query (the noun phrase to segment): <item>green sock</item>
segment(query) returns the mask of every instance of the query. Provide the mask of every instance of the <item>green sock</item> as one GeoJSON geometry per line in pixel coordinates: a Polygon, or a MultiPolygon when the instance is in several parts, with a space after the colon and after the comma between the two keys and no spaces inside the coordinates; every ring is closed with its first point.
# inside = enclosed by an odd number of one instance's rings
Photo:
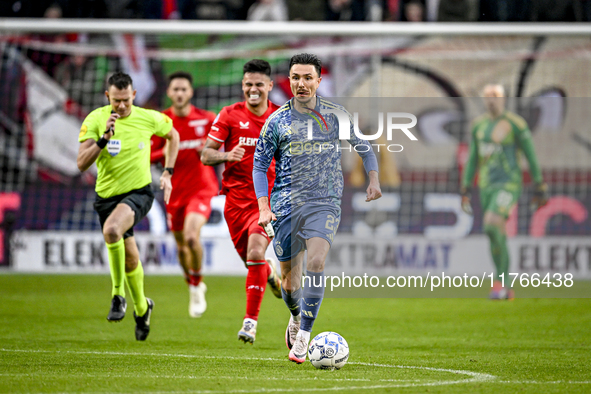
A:
{"type": "Polygon", "coordinates": [[[509,256],[507,244],[507,239],[506,235],[499,227],[491,225],[485,225],[484,228],[485,232],[489,238],[492,257],[497,270],[497,279],[500,280],[502,274],[504,274],[505,284],[507,284],[509,279],[509,256]]]}
{"type": "Polygon", "coordinates": [[[108,251],[108,257],[112,282],[112,297],[119,295],[125,298],[125,289],[124,285],[125,273],[125,247],[123,237],[120,240],[112,244],[106,243],[108,251]]]}
{"type": "Polygon", "coordinates": [[[134,308],[137,316],[143,316],[147,312],[148,306],[146,298],[144,294],[144,273],[141,261],[138,260],[138,265],[135,270],[126,274],[126,281],[129,288],[130,294],[132,299],[134,303],[134,308]]]}

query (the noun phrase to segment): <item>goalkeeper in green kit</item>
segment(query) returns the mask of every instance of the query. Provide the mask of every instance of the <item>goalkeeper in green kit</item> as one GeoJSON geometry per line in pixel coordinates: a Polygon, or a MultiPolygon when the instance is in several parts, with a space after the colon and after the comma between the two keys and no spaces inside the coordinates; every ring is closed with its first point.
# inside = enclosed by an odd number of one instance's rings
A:
{"type": "Polygon", "coordinates": [[[484,230],[490,241],[491,254],[496,268],[496,275],[489,298],[494,299],[514,299],[514,291],[510,288],[509,267],[509,257],[506,232],[506,222],[513,207],[517,203],[522,190],[522,173],[519,164],[519,151],[524,154],[529,164],[530,173],[535,185],[535,190],[532,203],[536,209],[547,203],[547,186],[543,181],[541,171],[535,153],[530,131],[526,122],[522,117],[505,109],[505,94],[502,85],[486,85],[483,92],[484,101],[488,111],[473,121],[468,159],[466,163],[461,182],[462,208],[467,214],[472,214],[470,189],[477,169],[481,203],[484,214],[483,222],[484,230]],[[501,279],[504,275],[504,288],[501,279]]]}

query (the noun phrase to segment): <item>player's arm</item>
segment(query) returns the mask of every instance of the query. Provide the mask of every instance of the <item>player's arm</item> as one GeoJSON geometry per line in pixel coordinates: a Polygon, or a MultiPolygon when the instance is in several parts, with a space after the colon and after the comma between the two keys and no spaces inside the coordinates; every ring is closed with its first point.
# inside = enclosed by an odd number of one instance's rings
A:
{"type": "Polygon", "coordinates": [[[461,201],[461,209],[468,214],[472,215],[473,211],[471,205],[471,187],[477,166],[478,156],[477,140],[476,140],[473,127],[472,137],[469,146],[469,151],[468,158],[465,164],[461,183],[460,192],[462,200],[461,201]]]}
{"type": "Polygon", "coordinates": [[[542,172],[535,151],[535,149],[529,128],[527,126],[524,128],[517,128],[517,138],[520,148],[523,152],[528,162],[531,176],[534,183],[534,194],[531,203],[533,209],[537,209],[543,206],[547,203],[549,198],[547,188],[547,184],[543,181],[542,172]]]}
{"type": "Polygon", "coordinates": [[[77,159],[77,165],[80,171],[83,172],[87,170],[96,160],[109,141],[115,133],[115,120],[120,116],[116,113],[112,113],[108,119],[105,126],[105,131],[101,138],[97,141],[91,138],[87,139],[80,144],[77,159]]]}
{"type": "Polygon", "coordinates": [[[259,209],[259,220],[258,224],[264,228],[269,233],[267,227],[271,222],[277,220],[276,216],[271,210],[269,204],[267,171],[272,161],[278,146],[278,143],[274,133],[274,124],[268,119],[261,131],[260,137],[257,141],[256,149],[253,160],[253,181],[259,209]]]}
{"type": "Polygon", "coordinates": [[[243,148],[241,143],[234,147],[231,151],[227,152],[222,152],[219,150],[223,144],[210,138],[208,138],[203,149],[201,153],[201,160],[204,165],[214,166],[221,163],[228,162],[235,162],[241,160],[245,153],[245,149],[243,148]]]}
{"type": "Polygon", "coordinates": [[[366,202],[379,199],[382,195],[379,180],[378,165],[376,156],[369,142],[358,137],[354,131],[354,122],[350,113],[349,115],[349,119],[351,127],[350,134],[352,137],[347,141],[355,148],[360,145],[365,145],[366,147],[362,149],[354,149],[362,159],[364,167],[370,179],[368,187],[366,191],[367,195],[366,198],[366,202]]]}
{"type": "Polygon", "coordinates": [[[165,148],[165,159],[164,170],[160,178],[160,189],[164,191],[164,202],[168,204],[172,190],[171,179],[172,175],[169,171],[165,170],[169,168],[173,169],[176,162],[179,146],[179,142],[180,138],[178,133],[174,127],[172,127],[169,133],[168,133],[162,137],[167,140],[165,148]]]}
{"type": "Polygon", "coordinates": [[[369,172],[369,185],[366,191],[367,193],[366,202],[373,201],[371,200],[376,200],[382,196],[379,180],[378,172],[374,170],[369,172]]]}

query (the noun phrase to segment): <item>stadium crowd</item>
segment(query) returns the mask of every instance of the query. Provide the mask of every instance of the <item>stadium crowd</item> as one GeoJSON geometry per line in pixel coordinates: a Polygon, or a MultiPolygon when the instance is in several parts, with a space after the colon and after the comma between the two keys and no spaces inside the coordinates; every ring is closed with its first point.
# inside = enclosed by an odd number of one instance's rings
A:
{"type": "Polygon", "coordinates": [[[87,18],[167,19],[206,20],[254,20],[279,21],[296,20],[319,21],[413,21],[471,22],[482,21],[517,22],[591,22],[591,0],[564,0],[557,2],[550,0],[351,0],[142,0],[5,0],[0,3],[0,17],[16,17],[39,18],[44,17],[87,18]]]}

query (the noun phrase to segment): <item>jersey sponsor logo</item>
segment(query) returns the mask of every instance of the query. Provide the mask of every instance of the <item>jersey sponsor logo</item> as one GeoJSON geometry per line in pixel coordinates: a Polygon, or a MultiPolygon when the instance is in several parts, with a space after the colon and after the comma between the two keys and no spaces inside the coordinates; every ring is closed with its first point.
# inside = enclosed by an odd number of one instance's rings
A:
{"type": "Polygon", "coordinates": [[[79,135],[79,139],[80,138],[86,134],[88,129],[86,125],[83,124],[80,131],[79,135]]]}
{"type": "Polygon", "coordinates": [[[479,142],[479,155],[482,157],[489,157],[493,154],[497,152],[501,152],[502,151],[502,147],[498,144],[494,143],[483,142],[479,142]]]}
{"type": "Polygon", "coordinates": [[[248,129],[249,127],[249,121],[245,122],[245,123],[241,121],[239,121],[240,127],[240,129],[248,129]]]}
{"type": "Polygon", "coordinates": [[[109,154],[113,157],[114,157],[120,153],[121,149],[121,142],[120,140],[116,140],[110,139],[107,145],[107,150],[109,154]]]}
{"type": "Polygon", "coordinates": [[[179,145],[179,150],[195,149],[199,147],[203,144],[202,140],[196,140],[185,140],[180,142],[179,145]]]}
{"type": "Polygon", "coordinates": [[[259,138],[245,137],[239,137],[239,144],[241,144],[244,146],[256,146],[258,139],[259,138]]]}
{"type": "Polygon", "coordinates": [[[192,120],[188,122],[188,126],[194,128],[194,129],[196,136],[201,137],[205,134],[207,130],[206,130],[205,126],[209,123],[209,119],[195,119],[197,120],[192,120]]]}
{"type": "Polygon", "coordinates": [[[143,141],[138,144],[138,149],[141,150],[145,147],[145,145],[143,141]]]}

